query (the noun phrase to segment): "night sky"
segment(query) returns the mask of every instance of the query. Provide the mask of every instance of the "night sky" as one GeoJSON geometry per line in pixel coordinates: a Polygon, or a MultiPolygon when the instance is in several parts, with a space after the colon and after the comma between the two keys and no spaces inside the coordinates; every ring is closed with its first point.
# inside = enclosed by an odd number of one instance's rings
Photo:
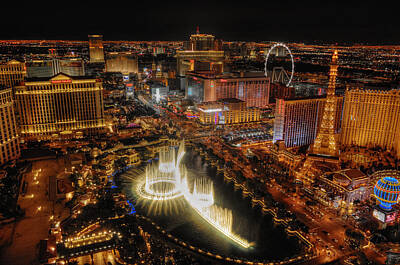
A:
{"type": "Polygon", "coordinates": [[[294,3],[282,1],[242,1],[242,5],[234,1],[211,1],[182,2],[178,3],[170,1],[163,2],[143,0],[139,3],[134,0],[128,2],[116,1],[96,1],[92,7],[84,0],[80,1],[56,1],[46,4],[38,4],[39,1],[30,1],[30,5],[15,0],[9,5],[3,6],[0,21],[1,28],[0,39],[54,39],[87,40],[87,34],[104,34],[104,40],[187,40],[190,34],[194,33],[197,25],[200,27],[200,32],[213,34],[218,38],[226,40],[261,41],[265,40],[284,41],[304,41],[308,42],[318,40],[332,42],[400,43],[400,25],[396,7],[382,2],[377,6],[368,6],[366,0],[362,5],[344,4],[340,5],[331,1],[321,1],[313,4],[302,1],[294,3]]]}

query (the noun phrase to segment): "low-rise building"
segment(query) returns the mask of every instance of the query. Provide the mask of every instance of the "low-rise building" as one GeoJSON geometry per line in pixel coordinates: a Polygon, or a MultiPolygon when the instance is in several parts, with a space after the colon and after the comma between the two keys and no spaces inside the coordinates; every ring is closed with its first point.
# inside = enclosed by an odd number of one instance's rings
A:
{"type": "Polygon", "coordinates": [[[250,108],[246,107],[246,103],[240,99],[232,98],[226,98],[228,99],[223,99],[213,102],[207,102],[196,105],[199,112],[199,120],[201,124],[222,124],[233,124],[255,122],[260,122],[260,109],[252,107],[250,108]]]}
{"type": "Polygon", "coordinates": [[[296,167],[298,167],[305,157],[305,155],[297,154],[299,153],[295,152],[294,148],[287,148],[284,143],[284,141],[280,140],[273,144],[270,148],[270,152],[273,159],[288,168],[291,173],[296,167]]]}
{"type": "Polygon", "coordinates": [[[123,149],[125,150],[121,150],[118,154],[118,158],[125,158],[126,164],[128,166],[135,166],[140,164],[141,162],[140,156],[138,152],[137,152],[133,149],[123,149]]]}
{"type": "Polygon", "coordinates": [[[351,213],[354,202],[361,202],[366,200],[370,197],[371,189],[369,177],[358,169],[346,169],[341,171],[326,173],[320,176],[314,185],[314,196],[323,204],[338,209],[343,208],[351,213]]]}

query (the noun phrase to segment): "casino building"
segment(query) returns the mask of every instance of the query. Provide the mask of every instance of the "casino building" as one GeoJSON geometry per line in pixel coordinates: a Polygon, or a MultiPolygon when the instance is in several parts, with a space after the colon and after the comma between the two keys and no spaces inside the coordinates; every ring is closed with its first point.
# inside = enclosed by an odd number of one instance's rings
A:
{"type": "Polygon", "coordinates": [[[119,72],[123,74],[124,75],[130,75],[128,74],[133,73],[137,74],[138,72],[138,60],[136,55],[130,52],[111,52],[106,54],[106,71],[109,72],[119,72]]]}
{"type": "Polygon", "coordinates": [[[27,61],[26,63],[26,72],[27,78],[42,78],[51,77],[61,72],[70,76],[85,76],[84,63],[81,58],[64,58],[58,59],[54,58],[52,59],[47,59],[27,61]]]}
{"type": "Polygon", "coordinates": [[[72,137],[80,135],[97,133],[105,127],[103,99],[103,89],[101,81],[84,77],[72,77],[61,73],[50,78],[27,79],[23,85],[17,86],[15,94],[20,121],[21,136],[27,139],[43,140],[59,136],[68,137],[72,137]]]}
{"type": "Polygon", "coordinates": [[[20,62],[16,60],[11,60],[6,63],[0,64],[0,85],[3,85],[8,88],[13,87],[23,81],[26,75],[25,63],[20,62]]]}
{"type": "Polygon", "coordinates": [[[328,172],[319,177],[314,186],[314,196],[323,204],[333,208],[345,210],[351,212],[353,204],[356,200],[361,202],[367,200],[370,196],[371,192],[369,180],[369,177],[357,169],[346,169],[335,172],[328,172]]]}
{"type": "Polygon", "coordinates": [[[234,98],[239,99],[245,102],[247,107],[257,107],[262,108],[268,106],[269,99],[270,79],[266,77],[263,72],[246,72],[217,75],[211,72],[191,72],[187,74],[187,81],[186,98],[191,99],[198,103],[205,102],[211,102],[226,98],[234,98]]]}
{"type": "Polygon", "coordinates": [[[16,159],[20,156],[20,148],[19,144],[20,142],[19,135],[17,129],[16,120],[14,110],[14,103],[11,88],[6,88],[0,85],[0,166],[8,161],[16,159]]]}
{"type": "Polygon", "coordinates": [[[103,36],[101,35],[90,35],[88,36],[89,40],[89,49],[90,63],[104,63],[104,59],[103,42],[103,36]]]}
{"type": "Polygon", "coordinates": [[[207,34],[200,34],[197,30],[196,34],[191,35],[189,42],[185,42],[184,46],[184,50],[178,50],[176,54],[177,62],[177,76],[185,76],[187,71],[210,71],[218,73],[222,73],[224,64],[224,51],[222,51],[222,45],[217,41],[213,35],[207,34]]]}
{"type": "MultiPolygon", "coordinates": [[[[281,98],[276,100],[274,131],[274,135],[273,142],[280,141],[280,140],[284,141],[286,147],[290,147],[308,145],[313,143],[316,137],[319,124],[321,124],[322,116],[326,101],[326,97],[311,97],[309,98],[301,98],[285,99],[281,98]]],[[[334,117],[334,130],[336,133],[339,131],[341,122],[343,101],[343,97],[336,97],[337,105],[336,113],[334,117]]]]}
{"type": "Polygon", "coordinates": [[[393,149],[397,153],[397,157],[400,158],[400,90],[396,89],[388,91],[378,90],[370,90],[352,89],[346,91],[345,96],[341,136],[341,145],[344,146],[379,147],[389,150],[393,149]]]}
{"type": "Polygon", "coordinates": [[[197,105],[199,112],[199,120],[201,124],[213,125],[223,125],[238,124],[243,123],[256,122],[260,121],[260,110],[257,108],[247,108],[245,102],[241,100],[234,98],[228,98],[226,99],[222,99],[215,102],[210,102],[204,103],[197,105]]]}

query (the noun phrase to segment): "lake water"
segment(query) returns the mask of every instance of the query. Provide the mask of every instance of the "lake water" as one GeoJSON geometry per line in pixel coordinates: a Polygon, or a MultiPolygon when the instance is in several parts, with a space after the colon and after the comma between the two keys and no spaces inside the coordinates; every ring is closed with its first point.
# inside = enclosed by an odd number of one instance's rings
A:
{"type": "Polygon", "coordinates": [[[222,176],[217,174],[217,169],[211,166],[195,151],[191,147],[186,147],[186,153],[182,162],[187,167],[190,178],[201,177],[208,177],[213,181],[214,189],[214,199],[216,204],[233,210],[233,231],[249,241],[255,243],[254,247],[246,249],[239,246],[210,225],[193,210],[183,197],[169,201],[157,202],[139,199],[135,192],[136,179],[144,176],[140,173],[144,170],[132,169],[121,176],[123,190],[129,199],[136,202],[136,212],[152,219],[171,234],[192,245],[225,256],[238,257],[250,260],[282,260],[286,257],[290,257],[302,252],[302,246],[297,237],[287,235],[282,226],[274,224],[272,217],[268,214],[263,215],[258,208],[251,208],[251,199],[243,197],[240,190],[235,191],[233,183],[225,183],[222,176]]]}

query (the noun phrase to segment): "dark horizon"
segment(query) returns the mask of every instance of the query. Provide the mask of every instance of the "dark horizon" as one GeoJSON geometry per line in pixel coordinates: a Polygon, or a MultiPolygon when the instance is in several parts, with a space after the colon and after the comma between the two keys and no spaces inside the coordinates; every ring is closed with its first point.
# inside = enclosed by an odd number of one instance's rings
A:
{"type": "Polygon", "coordinates": [[[198,25],[201,33],[208,33],[226,41],[273,41],[345,43],[400,44],[400,29],[394,9],[382,7],[357,6],[350,3],[344,6],[336,4],[328,7],[304,3],[287,4],[283,3],[255,3],[251,6],[243,5],[236,5],[232,2],[225,4],[221,0],[208,5],[205,1],[195,4],[175,5],[171,2],[151,5],[144,3],[127,4],[119,3],[113,6],[97,4],[92,7],[87,3],[75,3],[70,1],[68,5],[61,7],[55,7],[49,12],[44,11],[43,6],[31,3],[19,6],[15,3],[5,9],[5,15],[0,18],[2,29],[0,39],[5,40],[13,39],[22,40],[42,39],[47,40],[87,40],[87,34],[102,34],[105,40],[148,41],[181,41],[188,40],[190,35],[196,31],[198,25]]]}

